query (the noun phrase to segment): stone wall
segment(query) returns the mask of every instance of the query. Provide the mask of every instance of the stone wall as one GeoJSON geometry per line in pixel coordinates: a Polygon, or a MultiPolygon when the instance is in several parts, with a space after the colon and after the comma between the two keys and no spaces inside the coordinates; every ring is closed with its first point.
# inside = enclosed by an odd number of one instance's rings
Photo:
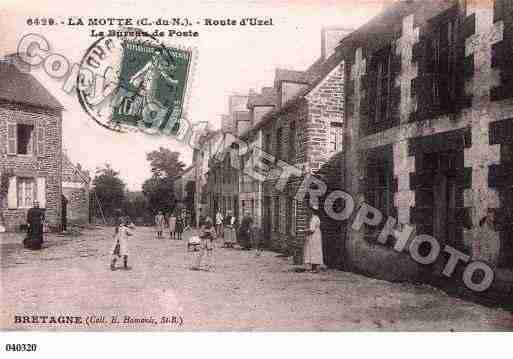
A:
{"type": "MultiPolygon", "coordinates": [[[[498,95],[502,83],[508,84],[509,79],[502,76],[501,61],[496,45],[503,41],[506,21],[510,21],[511,13],[506,18],[494,16],[493,2],[477,2],[464,7],[462,2],[454,1],[443,9],[418,8],[412,13],[405,13],[401,20],[401,36],[394,40],[396,52],[401,58],[401,70],[396,81],[400,92],[400,123],[367,136],[361,132],[362,122],[368,121],[368,87],[370,82],[367,64],[374,53],[365,42],[359,42],[364,47],[352,49],[347,70],[347,130],[349,138],[348,159],[346,168],[348,189],[355,199],[361,200],[363,192],[365,153],[368,149],[389,145],[393,146],[393,174],[396,185],[394,205],[400,223],[416,226],[424,222],[415,210],[419,205],[419,199],[414,187],[420,178],[418,163],[419,152],[434,151],[456,151],[455,145],[465,153],[460,188],[464,188],[463,201],[458,220],[465,221],[462,249],[474,259],[498,259],[498,254],[486,255],[476,250],[483,247],[471,245],[484,239],[479,238],[479,222],[484,216],[488,208],[504,208],[498,190],[489,184],[490,178],[494,178],[496,166],[501,166],[500,141],[493,141],[491,131],[497,121],[513,122],[513,101],[507,97],[498,95]],[[427,20],[441,14],[442,10],[447,11],[444,16],[458,17],[460,25],[456,48],[463,46],[457,57],[458,71],[456,81],[462,81],[458,88],[456,105],[444,112],[437,108],[426,107],[426,94],[422,88],[425,79],[423,62],[431,60],[421,56],[422,43],[431,33],[426,33],[427,20]]],[[[403,280],[417,277],[421,268],[409,259],[408,253],[399,253],[378,243],[368,243],[361,232],[352,231],[346,244],[347,252],[354,268],[371,275],[393,280],[403,280]]],[[[501,244],[498,231],[494,237],[486,240],[494,243],[495,251],[500,251],[501,244]]]]}
{"type": "Polygon", "coordinates": [[[63,194],[68,202],[67,205],[67,218],[68,224],[84,224],[89,223],[90,190],[89,185],[90,180],[86,173],[82,173],[80,168],[75,167],[65,155],[64,155],[62,169],[62,178],[63,182],[62,189],[63,194]]]}

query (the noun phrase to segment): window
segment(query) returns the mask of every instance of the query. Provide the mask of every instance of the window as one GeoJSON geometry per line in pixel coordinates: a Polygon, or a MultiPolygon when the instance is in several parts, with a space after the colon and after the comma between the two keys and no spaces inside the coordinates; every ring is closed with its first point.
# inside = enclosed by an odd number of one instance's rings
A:
{"type": "Polygon", "coordinates": [[[271,134],[266,134],[265,139],[265,144],[264,148],[265,152],[270,153],[271,151],[271,134]]]}
{"type": "Polygon", "coordinates": [[[332,122],[330,125],[330,136],[329,151],[332,152],[338,152],[342,150],[343,140],[343,127],[342,123],[338,122],[332,122]]]}
{"type": "Polygon", "coordinates": [[[280,197],[274,197],[274,202],[275,206],[274,215],[273,228],[274,232],[279,232],[280,216],[280,197]]]}
{"type": "Polygon", "coordinates": [[[282,211],[280,214],[280,223],[279,232],[282,234],[287,234],[288,232],[288,223],[289,219],[288,219],[290,216],[288,212],[289,209],[288,204],[288,198],[284,196],[281,196],[280,199],[281,203],[280,204],[280,210],[282,211]]]}
{"type": "Polygon", "coordinates": [[[34,126],[30,125],[22,124],[17,124],[17,154],[33,154],[33,134],[34,126]]]}
{"type": "Polygon", "coordinates": [[[513,145],[509,143],[503,143],[500,145],[501,149],[501,162],[504,163],[513,163],[513,145]]]}
{"type": "Polygon", "coordinates": [[[432,57],[432,76],[431,95],[433,105],[443,111],[448,111],[455,96],[456,92],[456,70],[455,72],[456,54],[457,24],[455,20],[449,20],[440,24],[434,33],[431,41],[432,57]]]}
{"type": "Polygon", "coordinates": [[[390,174],[386,164],[375,164],[368,167],[368,179],[370,180],[368,192],[368,200],[371,205],[379,210],[385,217],[392,216],[393,195],[391,191],[390,174]]]}
{"type": "Polygon", "coordinates": [[[12,155],[36,155],[34,154],[42,155],[44,154],[45,146],[45,131],[44,120],[37,120],[37,131],[34,124],[18,123],[8,123],[7,140],[7,154],[12,155]]]}
{"type": "Polygon", "coordinates": [[[390,47],[388,47],[375,53],[376,69],[377,70],[376,77],[376,101],[375,116],[374,120],[376,123],[388,120],[390,112],[390,107],[391,79],[391,62],[392,52],[390,47]]]}
{"type": "Polygon", "coordinates": [[[295,164],[296,160],[296,126],[294,121],[290,123],[289,134],[289,161],[291,164],[295,164]]]}
{"type": "Polygon", "coordinates": [[[296,223],[297,205],[297,201],[294,199],[292,199],[291,202],[291,225],[290,232],[292,235],[296,235],[296,223]]]}
{"type": "Polygon", "coordinates": [[[294,199],[292,198],[287,198],[287,203],[286,224],[286,233],[289,234],[294,234],[295,218],[294,203],[294,199]]]}
{"type": "Polygon", "coordinates": [[[34,201],[38,201],[41,208],[46,208],[46,179],[43,177],[32,178],[34,177],[16,177],[14,176],[9,178],[9,182],[7,196],[8,209],[27,208],[31,208],[34,201]]]}
{"type": "Polygon", "coordinates": [[[18,208],[32,208],[33,204],[37,197],[37,189],[36,184],[34,178],[17,178],[17,194],[18,208]]]}

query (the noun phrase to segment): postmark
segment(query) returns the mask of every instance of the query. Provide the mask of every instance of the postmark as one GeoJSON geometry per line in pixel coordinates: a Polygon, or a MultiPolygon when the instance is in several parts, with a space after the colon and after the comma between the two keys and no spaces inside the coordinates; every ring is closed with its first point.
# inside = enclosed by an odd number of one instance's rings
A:
{"type": "Polygon", "coordinates": [[[146,133],[157,134],[175,135],[179,130],[181,119],[187,117],[187,105],[197,53],[194,48],[165,44],[145,32],[140,30],[123,32],[127,36],[119,37],[102,37],[88,48],[80,64],[80,71],[77,77],[77,90],[79,102],[86,113],[100,125],[111,130],[122,132],[142,131],[146,133]]]}

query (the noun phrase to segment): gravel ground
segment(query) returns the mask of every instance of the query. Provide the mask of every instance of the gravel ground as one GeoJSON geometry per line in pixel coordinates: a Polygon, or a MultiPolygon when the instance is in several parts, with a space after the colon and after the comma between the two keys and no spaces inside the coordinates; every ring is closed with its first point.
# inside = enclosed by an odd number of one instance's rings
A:
{"type": "Polygon", "coordinates": [[[495,330],[513,330],[513,314],[498,308],[490,308],[449,296],[437,289],[429,286],[386,282],[351,273],[331,270],[317,274],[295,272],[289,259],[272,252],[264,252],[257,258],[253,252],[219,248],[214,251],[214,271],[194,271],[190,269],[194,254],[186,252],[186,240],[155,239],[153,228],[139,227],[131,241],[130,270],[110,271],[109,266],[112,228],[100,228],[84,231],[82,235],[74,237],[47,235],[44,250],[34,252],[23,249],[20,234],[1,234],[1,302],[0,327],[4,329],[85,330],[161,330],[194,331],[200,330],[233,331],[267,331],[426,330],[432,331],[495,330]],[[15,323],[15,316],[48,316],[47,321],[60,315],[79,317],[82,323],[15,323]],[[118,322],[111,323],[114,316],[118,322]]]}

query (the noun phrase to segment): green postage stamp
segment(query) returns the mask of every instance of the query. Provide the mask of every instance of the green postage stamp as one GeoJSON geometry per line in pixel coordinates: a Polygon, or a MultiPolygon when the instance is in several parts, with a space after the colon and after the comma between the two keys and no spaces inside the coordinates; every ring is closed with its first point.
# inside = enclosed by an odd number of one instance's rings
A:
{"type": "Polygon", "coordinates": [[[159,130],[170,126],[175,132],[178,126],[178,120],[182,115],[184,104],[184,99],[192,57],[191,51],[148,44],[127,40],[123,42],[123,54],[119,82],[119,86],[127,90],[128,94],[122,101],[114,106],[111,120],[116,123],[135,126],[142,123],[146,126],[151,126],[154,121],[149,121],[163,115],[159,122],[159,130]],[[153,113],[159,111],[163,113],[153,113]]]}
{"type": "Polygon", "coordinates": [[[103,38],[95,42],[88,50],[82,61],[80,89],[86,89],[79,92],[79,99],[85,111],[97,122],[107,128],[121,132],[141,131],[153,134],[175,135],[179,129],[180,119],[185,118],[192,74],[194,70],[196,55],[195,49],[178,46],[167,46],[148,35],[128,38],[103,38]],[[103,101],[106,91],[110,100],[103,101]],[[99,87],[98,82],[104,83],[99,87]]]}

